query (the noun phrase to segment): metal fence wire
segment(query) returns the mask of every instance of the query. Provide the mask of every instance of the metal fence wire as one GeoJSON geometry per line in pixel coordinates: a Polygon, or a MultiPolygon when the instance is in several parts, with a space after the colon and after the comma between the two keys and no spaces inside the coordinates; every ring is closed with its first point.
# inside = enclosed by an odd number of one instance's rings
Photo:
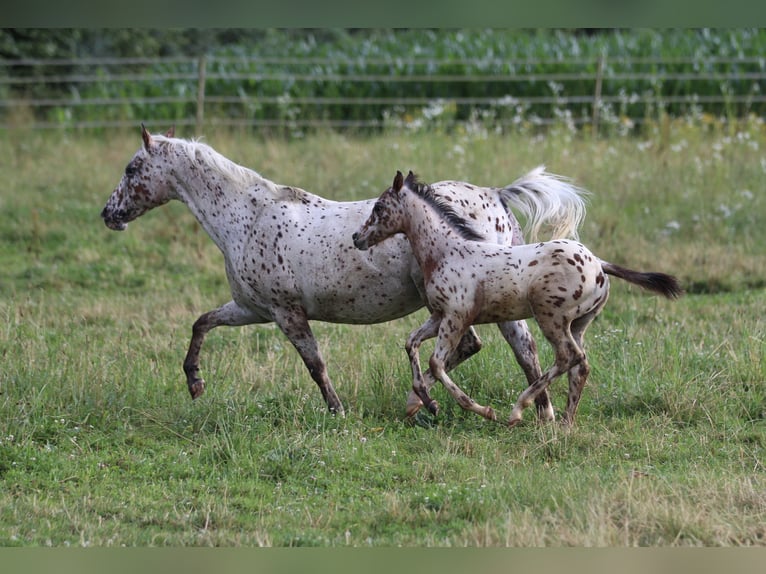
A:
{"type": "Polygon", "coordinates": [[[615,58],[603,55],[596,59],[546,60],[487,60],[380,59],[359,64],[318,58],[131,58],[0,61],[0,128],[79,129],[132,126],[141,121],[191,125],[200,133],[208,126],[270,127],[298,129],[314,127],[376,129],[392,126],[448,125],[463,122],[483,122],[499,129],[523,124],[543,126],[563,122],[576,126],[589,125],[595,130],[606,124],[632,127],[663,115],[720,118],[762,117],[766,111],[766,58],[615,58]]]}

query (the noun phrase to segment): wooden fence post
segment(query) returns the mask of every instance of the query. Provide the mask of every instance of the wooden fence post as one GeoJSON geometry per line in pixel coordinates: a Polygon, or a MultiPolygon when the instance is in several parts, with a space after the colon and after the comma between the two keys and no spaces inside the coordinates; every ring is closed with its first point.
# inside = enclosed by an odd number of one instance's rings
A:
{"type": "Polygon", "coordinates": [[[598,137],[600,105],[601,101],[602,84],[603,72],[605,60],[605,54],[603,51],[599,57],[597,71],[592,114],[592,131],[594,137],[598,137]]]}
{"type": "Polygon", "coordinates": [[[201,135],[203,131],[204,113],[205,87],[206,81],[206,59],[204,54],[198,60],[198,74],[196,120],[196,135],[201,135]]]}

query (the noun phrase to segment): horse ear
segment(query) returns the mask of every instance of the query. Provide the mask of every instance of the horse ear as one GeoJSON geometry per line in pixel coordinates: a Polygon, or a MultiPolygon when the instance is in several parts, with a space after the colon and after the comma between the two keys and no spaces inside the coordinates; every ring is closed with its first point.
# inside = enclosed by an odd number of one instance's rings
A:
{"type": "Polygon", "coordinates": [[[143,123],[141,125],[142,133],[142,137],[145,149],[149,151],[153,144],[152,140],[151,135],[146,129],[143,123]]]}
{"type": "Polygon", "coordinates": [[[173,138],[175,135],[175,127],[173,124],[168,130],[165,135],[165,136],[169,138],[173,138]]]}
{"type": "Polygon", "coordinates": [[[394,192],[399,192],[403,185],[403,180],[404,182],[403,174],[398,169],[395,177],[393,181],[392,188],[394,192]]]}
{"type": "Polygon", "coordinates": [[[413,188],[413,186],[416,180],[416,175],[412,172],[414,171],[410,170],[407,177],[405,181],[408,187],[413,188]]]}

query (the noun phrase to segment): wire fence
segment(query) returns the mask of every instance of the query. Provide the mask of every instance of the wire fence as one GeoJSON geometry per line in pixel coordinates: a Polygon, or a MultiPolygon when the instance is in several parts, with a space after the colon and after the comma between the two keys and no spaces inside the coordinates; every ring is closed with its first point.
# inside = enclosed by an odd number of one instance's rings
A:
{"type": "Polygon", "coordinates": [[[525,122],[542,126],[564,121],[575,125],[587,124],[597,131],[605,122],[635,126],[661,114],[724,117],[762,116],[766,111],[766,58],[609,58],[602,54],[598,59],[545,60],[450,60],[387,58],[340,62],[321,58],[121,58],[0,61],[0,129],[12,129],[21,126],[34,129],[91,129],[161,122],[194,126],[199,133],[212,126],[276,127],[296,129],[314,127],[378,129],[385,126],[482,121],[501,128],[525,122]]]}

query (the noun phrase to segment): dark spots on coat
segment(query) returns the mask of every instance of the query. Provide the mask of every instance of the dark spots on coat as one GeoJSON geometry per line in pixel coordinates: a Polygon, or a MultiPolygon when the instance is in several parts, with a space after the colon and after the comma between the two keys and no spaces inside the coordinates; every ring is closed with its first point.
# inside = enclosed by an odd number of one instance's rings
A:
{"type": "Polygon", "coordinates": [[[575,300],[577,300],[582,296],[583,292],[583,285],[581,284],[576,291],[574,291],[572,295],[575,300]]]}
{"type": "Polygon", "coordinates": [[[535,266],[540,262],[537,260],[531,260],[528,265],[530,267],[535,266]]]}
{"type": "Polygon", "coordinates": [[[595,280],[597,285],[600,287],[603,287],[605,281],[605,277],[603,273],[599,273],[595,280]]]}

